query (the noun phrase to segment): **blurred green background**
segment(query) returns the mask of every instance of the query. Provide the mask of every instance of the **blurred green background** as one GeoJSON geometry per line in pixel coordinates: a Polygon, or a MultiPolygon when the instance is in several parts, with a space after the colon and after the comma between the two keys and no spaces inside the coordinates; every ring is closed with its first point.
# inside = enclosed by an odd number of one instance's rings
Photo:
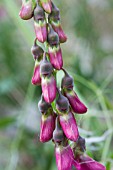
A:
{"type": "MultiPolygon", "coordinates": [[[[75,115],[80,129],[80,134],[84,137],[86,137],[87,145],[87,153],[96,160],[102,162],[107,168],[107,170],[113,170],[113,0],[62,0],[60,1],[54,0],[55,4],[59,7],[61,11],[62,25],[68,37],[68,41],[64,44],[61,45],[63,53],[64,65],[74,78],[75,82],[75,88],[81,99],[85,102],[89,109],[87,114],[83,115],[75,115]]],[[[40,87],[34,87],[31,83],[31,79],[33,71],[34,63],[30,50],[35,36],[33,25],[33,20],[27,21],[22,21],[18,15],[21,5],[20,0],[1,0],[0,3],[0,170],[57,170],[54,155],[54,146],[51,142],[46,144],[42,144],[39,142],[40,120],[40,114],[38,110],[37,104],[40,98],[41,92],[40,87]]],[[[62,72],[58,76],[58,82],[61,80],[62,72]]]]}

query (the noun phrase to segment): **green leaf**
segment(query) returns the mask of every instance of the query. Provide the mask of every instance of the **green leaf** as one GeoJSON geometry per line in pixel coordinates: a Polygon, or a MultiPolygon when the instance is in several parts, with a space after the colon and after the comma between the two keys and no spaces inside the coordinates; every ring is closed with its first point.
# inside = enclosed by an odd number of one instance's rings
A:
{"type": "Polygon", "coordinates": [[[16,122],[16,117],[4,117],[6,118],[1,118],[0,121],[0,128],[4,128],[10,125],[10,124],[14,124],[12,123],[16,122]]]}

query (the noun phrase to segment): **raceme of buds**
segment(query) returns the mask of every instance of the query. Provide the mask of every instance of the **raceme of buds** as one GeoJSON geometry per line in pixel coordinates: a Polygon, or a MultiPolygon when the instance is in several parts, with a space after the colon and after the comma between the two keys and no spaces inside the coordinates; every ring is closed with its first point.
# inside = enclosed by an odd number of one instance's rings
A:
{"type": "Polygon", "coordinates": [[[60,46],[61,45],[56,45],[52,46],[49,46],[48,53],[49,51],[50,61],[51,63],[55,69],[60,70],[63,66],[62,52],[60,46]]]}
{"type": "Polygon", "coordinates": [[[76,142],[79,136],[79,134],[77,124],[73,114],[70,110],[68,114],[59,115],[59,118],[61,126],[65,135],[69,140],[74,141],[76,142]]]}
{"type": "Polygon", "coordinates": [[[68,112],[69,110],[69,103],[67,98],[61,94],[61,93],[58,89],[58,97],[56,101],[56,108],[59,114],[63,114],[68,112]]]}
{"type": "Polygon", "coordinates": [[[36,39],[34,43],[34,44],[31,49],[31,52],[34,58],[35,61],[37,59],[39,62],[43,57],[44,51],[40,46],[36,44],[36,39]]]}
{"type": "Polygon", "coordinates": [[[50,76],[42,77],[41,86],[42,86],[42,90],[44,97],[45,101],[49,103],[51,103],[55,100],[56,96],[56,81],[53,75],[50,76]]]}
{"type": "Polygon", "coordinates": [[[34,21],[34,26],[36,37],[33,45],[31,49],[32,54],[35,61],[34,71],[32,79],[32,84],[37,85],[41,85],[42,92],[41,99],[38,104],[38,107],[41,114],[40,139],[41,142],[47,142],[51,140],[55,143],[55,150],[56,162],[58,170],[105,170],[105,167],[88,156],[84,154],[86,148],[85,143],[85,139],[79,135],[78,127],[73,112],[81,114],[87,112],[87,108],[81,101],[73,89],[74,85],[74,80],[66,71],[63,67],[63,61],[62,52],[60,44],[66,42],[67,38],[61,26],[60,13],[59,9],[55,6],[52,0],[22,0],[22,7],[19,14],[22,19],[27,20],[33,17],[34,21]],[[57,85],[57,77],[56,75],[59,70],[61,70],[65,73],[61,83],[61,90],[57,85]],[[42,43],[42,48],[38,45],[38,41],[42,43]],[[71,145],[68,144],[71,140],[71,145]]]}
{"type": "Polygon", "coordinates": [[[34,25],[36,36],[36,37],[38,40],[39,41],[42,43],[44,43],[47,39],[47,25],[44,12],[42,8],[40,7],[38,3],[37,4],[37,5],[34,11],[34,25]]]}
{"type": "Polygon", "coordinates": [[[23,0],[22,3],[22,5],[19,15],[21,18],[21,19],[26,20],[31,19],[33,15],[34,7],[35,9],[36,3],[32,0],[23,0]]]}
{"type": "Polygon", "coordinates": [[[73,154],[71,149],[69,145],[65,146],[60,145],[56,145],[55,150],[56,162],[58,170],[71,170],[72,164],[74,157],[73,159],[73,154]]]}
{"type": "Polygon", "coordinates": [[[56,124],[55,129],[53,133],[53,141],[56,143],[61,143],[64,139],[64,134],[59,122],[59,118],[57,116],[56,120],[56,124]]]}
{"type": "Polygon", "coordinates": [[[35,62],[35,64],[34,71],[32,79],[32,84],[36,85],[40,85],[41,83],[40,70],[40,61],[39,63],[37,59],[35,62]]]}
{"type": "Polygon", "coordinates": [[[51,13],[52,8],[52,4],[51,0],[40,0],[42,6],[45,11],[45,12],[50,13],[51,13]]]}
{"type": "Polygon", "coordinates": [[[77,113],[82,114],[87,112],[87,108],[80,100],[77,95],[73,90],[72,90],[67,89],[63,90],[64,94],[68,99],[71,106],[71,107],[75,113],[77,113]]]}
{"type": "Polygon", "coordinates": [[[52,107],[48,109],[46,114],[42,114],[41,123],[40,139],[41,142],[47,142],[52,139],[53,135],[53,132],[55,128],[55,119],[56,117],[53,111],[52,107]]]}

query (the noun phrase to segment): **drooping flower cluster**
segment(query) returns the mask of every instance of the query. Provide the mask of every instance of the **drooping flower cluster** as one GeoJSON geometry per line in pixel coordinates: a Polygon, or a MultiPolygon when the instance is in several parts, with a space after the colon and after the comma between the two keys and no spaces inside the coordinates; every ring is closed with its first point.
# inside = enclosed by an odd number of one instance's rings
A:
{"type": "Polygon", "coordinates": [[[22,7],[19,14],[22,19],[27,20],[33,18],[34,20],[34,28],[36,36],[33,47],[31,49],[32,54],[35,62],[34,71],[32,79],[32,84],[37,85],[41,85],[42,90],[42,94],[41,99],[38,104],[38,107],[41,114],[40,140],[42,143],[47,142],[51,140],[55,143],[55,150],[56,162],[58,170],[70,170],[74,169],[79,170],[105,170],[105,167],[99,163],[98,163],[86,155],[84,155],[85,147],[85,140],[81,137],[79,133],[77,123],[74,114],[83,114],[87,112],[87,108],[81,101],[74,90],[73,91],[74,83],[73,79],[63,67],[63,61],[62,52],[60,44],[66,42],[67,38],[61,26],[60,13],[59,9],[57,8],[51,0],[22,0],[22,7]],[[61,87],[57,87],[56,73],[61,69],[64,73],[64,77],[62,78],[61,87]],[[44,49],[37,44],[37,40],[38,42],[43,43],[44,49]],[[69,146],[69,141],[73,141],[73,146],[69,146]]]}

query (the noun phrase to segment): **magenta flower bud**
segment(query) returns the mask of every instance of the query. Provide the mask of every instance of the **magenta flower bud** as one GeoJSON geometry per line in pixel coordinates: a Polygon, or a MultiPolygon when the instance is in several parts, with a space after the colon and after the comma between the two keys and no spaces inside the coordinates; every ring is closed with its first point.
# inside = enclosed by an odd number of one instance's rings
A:
{"type": "Polygon", "coordinates": [[[54,31],[50,24],[49,23],[48,34],[48,44],[49,42],[50,46],[57,45],[59,44],[59,38],[58,34],[54,31]]]}
{"type": "Polygon", "coordinates": [[[56,117],[54,113],[53,112],[52,108],[50,108],[48,112],[50,112],[46,114],[42,114],[41,123],[40,139],[41,142],[47,142],[52,139],[53,135],[53,132],[55,128],[55,121],[56,117]]]}
{"type": "Polygon", "coordinates": [[[40,73],[42,77],[46,76],[50,76],[52,74],[53,70],[53,68],[51,64],[47,59],[46,54],[44,54],[44,57],[42,62],[41,63],[40,69],[40,73]]]}
{"type": "Polygon", "coordinates": [[[40,85],[41,83],[40,70],[40,61],[39,63],[36,59],[35,64],[34,71],[32,79],[32,84],[36,85],[40,85]]]}
{"type": "Polygon", "coordinates": [[[51,13],[52,7],[52,5],[51,0],[40,0],[42,6],[45,11],[45,12],[50,13],[51,13]]]}
{"type": "Polygon", "coordinates": [[[59,37],[60,43],[62,43],[66,42],[67,38],[67,37],[64,32],[61,26],[60,17],[59,9],[52,3],[52,10],[51,14],[49,14],[48,18],[50,23],[52,26],[54,30],[58,35],[59,37]]]}
{"type": "Polygon", "coordinates": [[[74,159],[72,151],[70,147],[70,146],[63,147],[62,145],[56,145],[55,150],[56,162],[58,170],[71,170],[73,159],[74,159]]]}
{"type": "Polygon", "coordinates": [[[56,143],[61,143],[64,139],[64,134],[59,122],[59,118],[57,116],[56,121],[56,125],[55,129],[53,133],[53,141],[56,143]]]}
{"type": "Polygon", "coordinates": [[[71,107],[75,113],[77,113],[82,114],[87,112],[87,108],[80,100],[77,95],[73,90],[68,90],[70,89],[66,90],[65,88],[64,93],[64,94],[68,99],[71,106],[71,107]]]}
{"type": "Polygon", "coordinates": [[[44,99],[43,95],[42,94],[41,99],[38,104],[39,111],[42,113],[46,114],[49,108],[51,108],[51,104],[47,103],[44,99]]]}
{"type": "Polygon", "coordinates": [[[76,121],[74,117],[73,113],[71,113],[70,110],[68,114],[60,115],[59,116],[60,123],[64,133],[68,139],[76,142],[79,136],[79,134],[76,121]]]}
{"type": "Polygon", "coordinates": [[[44,52],[42,48],[38,45],[36,43],[36,38],[33,46],[32,45],[31,52],[34,58],[34,60],[36,60],[40,61],[43,57],[44,52]]]}
{"type": "Polygon", "coordinates": [[[36,36],[36,37],[38,40],[39,41],[42,43],[44,43],[47,39],[47,25],[45,17],[45,14],[43,8],[40,7],[38,3],[37,4],[37,5],[34,11],[34,25],[36,36]]]}
{"type": "Polygon", "coordinates": [[[63,78],[62,77],[62,81],[61,85],[62,89],[66,89],[64,88],[69,89],[73,89],[74,83],[73,78],[67,73],[65,69],[62,68],[62,70],[63,70],[65,74],[63,78]]]}
{"type": "Polygon", "coordinates": [[[34,9],[36,5],[36,3],[31,0],[23,0],[22,2],[22,6],[20,12],[19,11],[19,16],[22,18],[20,19],[27,20],[32,18],[34,9]]]}
{"type": "Polygon", "coordinates": [[[53,75],[49,76],[42,77],[41,85],[44,98],[44,100],[48,103],[52,103],[56,97],[56,81],[53,75]]]}
{"type": "Polygon", "coordinates": [[[58,35],[59,37],[60,43],[63,43],[67,41],[67,37],[64,32],[62,28],[61,24],[59,20],[55,21],[52,21],[50,22],[54,30],[58,35]]]}
{"type": "Polygon", "coordinates": [[[58,46],[49,46],[49,47],[48,51],[49,50],[50,61],[54,68],[58,70],[60,70],[63,66],[62,52],[60,46],[61,45],[56,45],[58,46]]]}
{"type": "Polygon", "coordinates": [[[39,21],[34,21],[34,26],[36,35],[36,39],[37,38],[39,42],[44,43],[47,39],[47,25],[45,20],[37,20],[39,21]]]}
{"type": "Polygon", "coordinates": [[[77,170],[106,170],[105,166],[104,166],[101,164],[97,162],[88,156],[86,155],[81,155],[77,160],[79,164],[79,167],[76,167],[76,164],[75,166],[77,170]]]}
{"type": "Polygon", "coordinates": [[[59,95],[58,93],[58,97],[56,101],[56,107],[57,111],[61,114],[66,113],[69,111],[69,104],[68,99],[64,96],[62,95],[60,91],[58,91],[59,95]]]}

